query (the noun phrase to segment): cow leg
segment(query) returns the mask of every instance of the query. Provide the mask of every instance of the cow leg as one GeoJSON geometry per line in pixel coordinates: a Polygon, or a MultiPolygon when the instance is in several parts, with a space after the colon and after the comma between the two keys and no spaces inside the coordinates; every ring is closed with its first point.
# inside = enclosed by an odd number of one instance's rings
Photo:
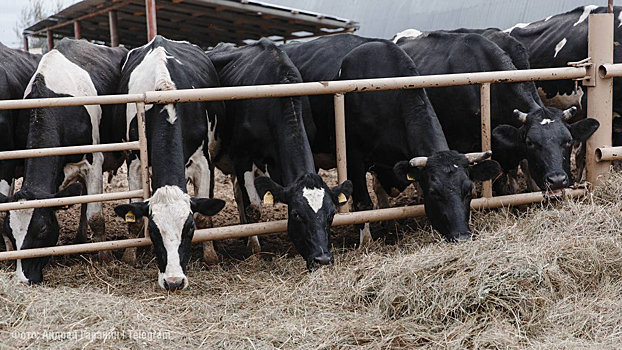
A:
{"type": "MultiPolygon", "coordinates": [[[[85,178],[87,192],[89,195],[98,194],[102,194],[103,190],[103,167],[104,157],[102,153],[93,153],[93,165],[87,170],[85,178]]],[[[101,202],[95,202],[93,203],[87,203],[86,214],[88,224],[93,233],[93,242],[101,242],[105,241],[105,222],[103,214],[103,206],[101,202]]],[[[113,256],[111,251],[99,251],[99,259],[102,264],[113,260],[113,256]]]]}
{"type": "MultiPolygon", "coordinates": [[[[367,188],[366,179],[366,171],[362,158],[355,154],[348,154],[348,179],[352,180],[353,188],[352,198],[353,200],[353,206],[356,211],[367,210],[373,209],[373,205],[367,188]]],[[[369,244],[373,241],[371,234],[369,222],[364,224],[355,225],[359,230],[359,249],[369,244]]]]}
{"type": "MultiPolygon", "coordinates": [[[[74,243],[79,244],[87,242],[88,238],[88,232],[87,209],[87,204],[81,204],[81,208],[80,219],[78,230],[74,239],[74,243]]],[[[81,182],[83,186],[83,194],[87,194],[87,187],[84,180],[82,178],[81,182]]]]}
{"type": "MultiPolygon", "coordinates": [[[[236,176],[234,184],[234,191],[239,213],[240,211],[240,223],[251,223],[258,222],[261,217],[261,200],[258,195],[254,185],[255,172],[256,168],[252,165],[246,167],[236,166],[236,176]]],[[[246,242],[248,250],[253,254],[257,254],[262,250],[257,236],[250,236],[246,242]]]]}
{"type": "MultiPolygon", "coordinates": [[[[127,172],[128,179],[129,191],[140,190],[142,187],[142,176],[140,166],[140,160],[136,154],[132,153],[129,157],[128,174],[127,172]]],[[[136,266],[137,256],[137,248],[126,248],[121,260],[126,263],[132,266],[136,266]]],[[[128,234],[130,238],[139,237],[144,226],[143,224],[143,220],[136,220],[136,222],[128,224],[128,234]]],[[[132,199],[131,202],[137,202],[141,199],[132,199]]]]}
{"type": "Polygon", "coordinates": [[[389,201],[389,196],[381,185],[376,175],[373,175],[373,188],[376,195],[377,201],[377,208],[380,209],[388,208],[390,206],[389,201]]]}
{"type": "Polygon", "coordinates": [[[538,192],[542,190],[537,186],[537,185],[531,176],[529,170],[528,163],[526,159],[524,159],[523,161],[522,159],[520,166],[523,173],[526,179],[527,186],[529,191],[532,192],[538,192]]]}
{"type": "MultiPolygon", "coordinates": [[[[186,175],[190,180],[194,187],[194,196],[198,198],[213,198],[213,183],[214,169],[212,164],[208,160],[203,151],[203,144],[190,159],[186,168],[186,175]]],[[[205,241],[203,244],[203,259],[207,264],[214,265],[218,264],[218,257],[214,247],[213,241],[205,241]]],[[[211,228],[213,225],[212,218],[195,212],[194,218],[197,229],[211,228]]]]}

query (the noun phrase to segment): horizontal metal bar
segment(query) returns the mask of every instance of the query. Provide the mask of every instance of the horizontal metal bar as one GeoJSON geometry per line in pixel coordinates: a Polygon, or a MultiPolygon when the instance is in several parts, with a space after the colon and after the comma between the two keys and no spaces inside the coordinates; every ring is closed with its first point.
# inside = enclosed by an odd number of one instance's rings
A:
{"type": "Polygon", "coordinates": [[[598,162],[605,162],[617,160],[622,160],[622,147],[602,147],[596,149],[596,158],[598,162]]]}
{"type": "Polygon", "coordinates": [[[607,78],[622,77],[622,64],[603,64],[598,67],[598,73],[601,78],[607,78]]]}
{"type": "Polygon", "coordinates": [[[586,77],[586,67],[566,67],[561,68],[484,72],[405,77],[318,82],[287,84],[210,88],[167,91],[152,91],[141,94],[51,98],[43,99],[10,100],[0,101],[0,110],[76,106],[102,104],[117,104],[143,102],[147,104],[162,104],[204,101],[238,100],[243,99],[331,94],[340,93],[439,87],[450,86],[471,85],[485,83],[507,83],[529,81],[573,79],[586,77]]]}
{"type": "Polygon", "coordinates": [[[138,198],[143,198],[143,190],[136,190],[134,191],[128,191],[102,194],[86,195],[71,197],[58,198],[35,200],[12,202],[0,204],[0,212],[33,208],[54,207],[87,203],[109,201],[138,198]]]}
{"type": "Polygon", "coordinates": [[[35,149],[21,150],[0,152],[0,160],[4,160],[53,156],[71,155],[88,153],[107,152],[112,152],[130,150],[139,150],[140,146],[138,141],[133,141],[131,142],[106,144],[60,147],[35,149]]]}
{"type": "MultiPolygon", "coordinates": [[[[72,245],[41,248],[4,252],[0,252],[0,261],[70,254],[91,253],[106,250],[111,250],[152,245],[148,238],[136,238],[123,240],[72,245]]],[[[205,229],[195,231],[193,242],[197,242],[219,240],[282,232],[287,230],[287,220],[276,221],[205,229]]],[[[408,218],[426,215],[423,205],[412,206],[355,212],[335,215],[333,226],[340,226],[408,218]]],[[[477,210],[523,205],[541,202],[548,198],[555,197],[565,197],[569,198],[581,196],[587,193],[587,189],[570,189],[547,194],[539,192],[495,197],[491,198],[476,198],[471,203],[471,208],[477,210]]]]}

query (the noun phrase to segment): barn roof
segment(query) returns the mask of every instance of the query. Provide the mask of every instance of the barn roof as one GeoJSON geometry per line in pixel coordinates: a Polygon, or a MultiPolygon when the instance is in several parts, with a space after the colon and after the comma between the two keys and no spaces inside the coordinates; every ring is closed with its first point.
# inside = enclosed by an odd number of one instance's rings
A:
{"type": "MultiPolygon", "coordinates": [[[[245,40],[255,40],[265,36],[275,40],[286,40],[323,35],[336,32],[353,31],[358,30],[358,23],[348,19],[251,0],[156,0],[158,34],[174,40],[187,40],[203,47],[215,46],[219,42],[230,42],[242,45],[245,40]]],[[[141,46],[147,42],[145,7],[145,0],[83,0],[25,29],[23,34],[33,36],[45,36],[47,29],[52,29],[54,37],[74,37],[73,23],[78,20],[81,24],[83,38],[110,44],[109,20],[108,12],[112,10],[116,11],[120,43],[128,47],[141,46]]]]}

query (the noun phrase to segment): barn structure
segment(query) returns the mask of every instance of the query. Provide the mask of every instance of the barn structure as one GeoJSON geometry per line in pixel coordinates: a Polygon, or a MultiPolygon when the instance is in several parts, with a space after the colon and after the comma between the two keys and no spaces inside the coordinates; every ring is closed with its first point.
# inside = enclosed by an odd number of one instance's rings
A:
{"type": "Polygon", "coordinates": [[[248,40],[254,40],[265,37],[278,41],[306,38],[341,32],[355,32],[358,28],[358,23],[348,19],[251,0],[83,0],[25,29],[23,33],[24,39],[24,49],[28,51],[28,37],[47,37],[49,49],[53,47],[55,38],[69,37],[82,38],[113,46],[123,45],[130,48],[141,46],[158,34],[174,40],[188,40],[204,48],[214,46],[220,42],[229,42],[241,45],[248,40]]]}
{"type": "MultiPolygon", "coordinates": [[[[505,29],[510,27],[517,23],[527,23],[543,19],[549,16],[565,12],[580,6],[590,5],[592,2],[584,0],[555,0],[551,1],[529,0],[395,0],[387,1],[363,0],[269,0],[273,3],[284,6],[295,6],[307,9],[311,11],[323,11],[348,18],[356,18],[360,25],[360,29],[356,34],[369,37],[391,38],[397,33],[405,29],[411,28],[426,30],[454,29],[463,27],[470,28],[481,28],[494,27],[505,29]]],[[[604,1],[593,1],[597,4],[603,6],[604,1]]]]}

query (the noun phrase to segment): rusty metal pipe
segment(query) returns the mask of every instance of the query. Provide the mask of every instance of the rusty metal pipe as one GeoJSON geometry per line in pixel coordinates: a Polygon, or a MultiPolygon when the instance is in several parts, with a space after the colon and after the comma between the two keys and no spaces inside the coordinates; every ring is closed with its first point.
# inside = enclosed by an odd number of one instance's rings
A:
{"type": "Polygon", "coordinates": [[[72,146],[22,150],[0,152],[0,160],[5,160],[27,158],[31,158],[51,156],[74,155],[78,154],[104,152],[112,152],[128,150],[140,150],[139,141],[133,142],[105,144],[78,146],[72,146]]]}
{"type": "Polygon", "coordinates": [[[604,78],[603,79],[607,78],[622,77],[622,64],[603,64],[599,66],[598,70],[600,78],[604,78]]]}
{"type": "Polygon", "coordinates": [[[136,198],[142,198],[143,194],[142,190],[135,191],[129,191],[90,195],[85,195],[73,197],[57,198],[25,201],[4,203],[0,204],[0,212],[33,208],[56,207],[79,204],[127,199],[136,198]]]}
{"type": "MultiPolygon", "coordinates": [[[[491,84],[485,83],[480,86],[481,100],[481,138],[482,152],[491,151],[491,84]]],[[[491,180],[483,182],[483,197],[490,198],[492,197],[492,181],[491,180]]]]}
{"type": "Polygon", "coordinates": [[[586,67],[567,67],[560,68],[466,73],[442,75],[352,80],[269,85],[191,89],[168,91],[153,91],[142,94],[75,97],[64,97],[43,99],[11,100],[0,101],[0,110],[91,105],[117,104],[143,102],[147,104],[164,104],[184,102],[237,100],[243,99],[331,94],[341,93],[423,88],[451,86],[472,85],[486,83],[507,83],[527,81],[556,80],[582,78],[586,76],[586,67]]]}
{"type": "MultiPolygon", "coordinates": [[[[0,252],[0,261],[70,254],[90,253],[105,250],[110,250],[146,246],[150,245],[151,241],[147,238],[139,238],[114,241],[31,249],[5,252],[0,252]]],[[[287,220],[258,223],[197,230],[194,235],[193,242],[228,239],[282,232],[286,232],[287,220]]],[[[423,205],[412,206],[346,213],[336,215],[333,222],[333,226],[339,226],[416,217],[426,215],[423,205]]],[[[587,189],[571,189],[548,194],[544,194],[540,192],[476,199],[471,202],[471,208],[476,210],[506,207],[541,202],[551,197],[568,198],[583,196],[587,193],[587,189]]]]}
{"type": "Polygon", "coordinates": [[[620,147],[605,147],[597,148],[595,152],[596,152],[596,158],[598,162],[608,162],[616,160],[622,160],[622,146],[620,147]]]}
{"type": "MultiPolygon", "coordinates": [[[[339,93],[334,95],[335,124],[335,128],[336,136],[335,134],[336,146],[336,158],[338,178],[338,183],[340,184],[347,180],[347,165],[346,146],[345,113],[345,106],[344,102],[345,98],[344,94],[339,93]]],[[[344,213],[349,212],[349,204],[339,206],[339,212],[344,213]]]]}

